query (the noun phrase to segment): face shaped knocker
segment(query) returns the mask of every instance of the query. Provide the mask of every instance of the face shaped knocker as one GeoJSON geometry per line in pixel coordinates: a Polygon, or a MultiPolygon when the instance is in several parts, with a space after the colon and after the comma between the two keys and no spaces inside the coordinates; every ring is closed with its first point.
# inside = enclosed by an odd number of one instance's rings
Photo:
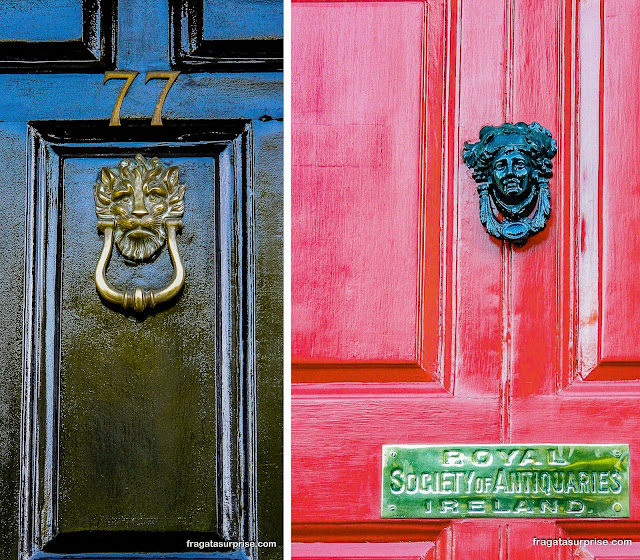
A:
{"type": "Polygon", "coordinates": [[[543,230],[550,215],[551,206],[550,201],[549,180],[552,176],[551,159],[557,154],[557,146],[549,131],[537,123],[528,124],[520,122],[515,124],[506,123],[498,127],[486,126],[481,129],[479,142],[472,144],[464,143],[463,160],[473,171],[473,177],[478,184],[478,192],[480,196],[480,218],[488,233],[493,237],[510,240],[519,246],[524,245],[530,236],[543,230]],[[496,213],[502,216],[501,221],[496,213]]]}
{"type": "Polygon", "coordinates": [[[170,300],[178,294],[184,283],[185,273],[182,261],[178,251],[176,233],[182,226],[181,221],[184,211],[184,201],[185,185],[178,185],[178,166],[165,167],[158,158],[147,159],[139,154],[133,159],[124,159],[114,168],[103,168],[101,175],[95,185],[94,196],[98,221],[98,229],[104,233],[104,244],[96,269],[95,281],[98,293],[108,302],[142,313],[145,309],[170,300]],[[112,252],[114,240],[121,254],[130,262],[141,263],[155,257],[167,241],[174,272],[171,282],[164,288],[157,290],[142,290],[139,286],[132,291],[119,291],[108,284],[105,273],[112,252]]]}

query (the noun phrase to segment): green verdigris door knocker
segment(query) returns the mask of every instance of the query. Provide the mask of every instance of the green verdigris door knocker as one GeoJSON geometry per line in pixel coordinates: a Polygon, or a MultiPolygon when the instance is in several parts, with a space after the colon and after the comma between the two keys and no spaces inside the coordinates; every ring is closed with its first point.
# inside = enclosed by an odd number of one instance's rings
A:
{"type": "Polygon", "coordinates": [[[95,280],[98,293],[108,302],[142,313],[146,309],[170,300],[179,293],[184,283],[185,273],[177,245],[176,234],[182,225],[181,220],[183,216],[185,185],[178,185],[178,166],[167,167],[157,158],[147,159],[139,154],[133,159],[124,159],[114,168],[104,167],[95,186],[94,194],[99,231],[104,232],[104,243],[96,268],[95,280]],[[123,257],[131,262],[140,263],[152,259],[167,242],[174,271],[172,279],[165,288],[145,290],[138,287],[131,291],[121,291],[108,284],[105,273],[113,248],[114,241],[123,257]]]}
{"type": "Polygon", "coordinates": [[[500,126],[486,126],[481,129],[479,141],[473,144],[465,143],[462,157],[467,166],[473,170],[473,178],[478,184],[478,192],[480,196],[480,220],[491,236],[512,241],[519,246],[524,245],[530,236],[543,230],[550,215],[551,207],[549,181],[552,176],[552,158],[557,154],[557,146],[549,131],[536,122],[529,125],[521,122],[514,124],[506,123],[500,126]]]}

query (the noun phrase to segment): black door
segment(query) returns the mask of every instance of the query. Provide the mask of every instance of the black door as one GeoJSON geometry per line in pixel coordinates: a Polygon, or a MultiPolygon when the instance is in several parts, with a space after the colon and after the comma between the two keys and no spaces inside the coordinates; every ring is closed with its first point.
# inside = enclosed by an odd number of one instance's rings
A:
{"type": "Polygon", "coordinates": [[[0,558],[136,553],[167,558],[185,555],[278,558],[282,556],[282,11],[280,2],[207,0],[59,0],[48,3],[0,0],[0,189],[3,195],[4,241],[1,245],[0,386],[0,558]]]}

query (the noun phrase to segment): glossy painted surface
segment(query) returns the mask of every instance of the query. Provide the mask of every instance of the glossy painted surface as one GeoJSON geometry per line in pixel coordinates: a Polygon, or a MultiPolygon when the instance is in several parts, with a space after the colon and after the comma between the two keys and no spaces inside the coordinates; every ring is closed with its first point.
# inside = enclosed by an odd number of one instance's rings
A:
{"type": "Polygon", "coordinates": [[[245,0],[241,2],[236,2],[229,0],[204,0],[203,13],[203,19],[204,23],[203,36],[205,40],[230,39],[281,38],[283,34],[283,3],[278,0],[245,0]]]}
{"type": "MultiPolygon", "coordinates": [[[[83,305],[93,294],[93,243],[102,241],[97,233],[90,193],[96,178],[87,183],[92,158],[76,158],[67,167],[69,215],[78,225],[62,231],[71,248],[61,251],[65,265],[61,299],[65,310],[62,324],[63,367],[62,430],[61,523],[74,539],[90,517],[110,516],[116,525],[135,527],[123,510],[145,518],[149,531],[174,524],[174,529],[186,531],[191,520],[202,529],[211,525],[211,512],[217,499],[205,486],[219,483],[212,427],[220,425],[222,414],[208,380],[212,373],[211,357],[219,350],[211,336],[211,291],[217,281],[208,263],[212,248],[205,245],[216,235],[206,221],[180,237],[179,243],[199,248],[198,266],[192,259],[192,288],[203,288],[190,313],[200,325],[180,342],[181,329],[177,323],[167,330],[155,325],[153,340],[138,332],[155,350],[169,344],[168,354],[138,355],[131,338],[115,352],[126,368],[107,367],[104,353],[92,344],[101,337],[94,312],[103,313],[100,301],[83,305]],[[109,492],[119,485],[113,475],[128,462],[145,468],[119,478],[129,493],[109,492]],[[155,376],[157,383],[126,369],[140,364],[155,376]],[[175,377],[166,367],[169,362],[183,370],[175,377]],[[195,504],[185,497],[192,491],[198,496],[195,504]],[[88,198],[78,199],[85,185],[88,198]]],[[[255,369],[255,424],[256,481],[251,496],[260,518],[257,539],[281,543],[282,363],[282,77],[278,72],[214,74],[204,70],[180,77],[167,97],[163,115],[164,121],[216,119],[250,122],[253,136],[254,212],[254,271],[256,300],[253,310],[256,330],[255,369]]],[[[1,284],[3,293],[0,344],[0,433],[0,558],[18,557],[21,450],[21,399],[26,197],[29,168],[27,122],[88,119],[106,128],[120,84],[116,80],[103,84],[102,69],[91,75],[84,66],[73,73],[0,73],[0,191],[4,200],[1,284]]],[[[170,70],[169,13],[167,2],[122,0],[118,3],[117,68],[139,70],[170,70]]],[[[138,80],[131,88],[122,107],[123,124],[133,117],[145,131],[143,142],[165,142],[158,129],[148,126],[162,82],[138,80]]],[[[210,157],[164,154],[184,161],[195,184],[210,184],[216,167],[210,157]]],[[[150,545],[165,550],[176,545],[153,533],[140,536],[141,550],[150,545]]],[[[213,202],[203,189],[192,200],[204,214],[213,202]]],[[[281,558],[282,548],[261,550],[263,558],[281,558]]],[[[114,324],[101,334],[116,346],[114,324]]],[[[102,153],[92,160],[99,166],[114,156],[102,153]]],[[[131,273],[124,267],[107,270],[110,275],[131,273]]],[[[143,327],[121,315],[130,330],[143,327]]],[[[108,531],[99,547],[115,541],[108,531]]],[[[72,550],[75,544],[69,541],[60,550],[72,550]]],[[[117,141],[127,141],[126,129],[117,141]]],[[[245,465],[237,464],[238,477],[245,465]]],[[[159,259],[153,265],[167,265],[159,259]]]]}
{"type": "Polygon", "coordinates": [[[82,34],[82,0],[55,0],[45,3],[35,3],[28,0],[9,0],[0,4],[0,19],[3,23],[0,35],[3,41],[60,41],[78,39],[82,34]],[[52,25],[48,17],[55,17],[56,25],[52,25]]]}
{"type": "MultiPolygon", "coordinates": [[[[25,553],[42,548],[48,552],[180,552],[186,549],[186,539],[255,539],[255,503],[254,410],[255,378],[252,339],[240,333],[253,331],[252,315],[251,271],[244,271],[245,253],[251,259],[251,177],[242,177],[246,162],[238,152],[250,155],[248,123],[241,121],[180,121],[166,124],[147,141],[148,127],[128,123],[119,128],[80,120],[73,124],[31,123],[32,167],[36,170],[28,199],[27,285],[25,307],[25,403],[23,448],[31,449],[22,462],[25,553]],[[127,142],[136,141],[136,149],[165,158],[173,157],[199,179],[192,208],[191,234],[183,241],[194,277],[185,287],[178,300],[144,315],[125,314],[99,300],[91,284],[94,255],[85,250],[95,246],[97,231],[83,226],[93,220],[82,210],[92,206],[92,192],[82,188],[97,161],[112,165],[115,153],[128,153],[127,142]],[[102,481],[99,489],[94,488],[96,478],[102,481]]],[[[116,262],[114,274],[119,282],[156,284],[172,272],[166,252],[149,265],[116,262]]]]}
{"type": "Polygon", "coordinates": [[[3,24],[0,34],[0,72],[100,72],[115,66],[115,55],[117,48],[118,6],[117,0],[55,0],[46,3],[28,2],[24,0],[5,0],[0,5],[0,17],[3,24]]]}
{"type": "MultiPolygon", "coordinates": [[[[215,336],[211,329],[217,313],[207,294],[216,292],[215,267],[202,264],[215,262],[213,231],[206,225],[215,215],[215,194],[212,189],[192,187],[214,184],[214,158],[172,158],[171,164],[183,167],[181,181],[191,187],[187,201],[186,225],[180,238],[189,278],[178,303],[137,321],[104,304],[86,279],[90,277],[102,240],[93,227],[95,220],[90,211],[93,201],[85,195],[86,185],[94,182],[97,168],[117,165],[118,159],[88,158],[65,158],[63,246],[62,268],[60,404],[59,529],[61,533],[91,529],[131,530],[132,522],[143,530],[216,530],[216,494],[210,490],[217,487],[217,460],[211,459],[217,449],[215,336]],[[140,419],[140,404],[148,412],[140,419]],[[94,483],[96,476],[103,482],[96,489],[94,483]],[[97,361],[87,356],[101,356],[97,361]]],[[[132,267],[116,252],[108,275],[117,285],[129,285],[141,276],[145,283],[162,283],[172,276],[172,267],[165,250],[152,265],[132,267]]]]}
{"type": "Polygon", "coordinates": [[[392,362],[409,365],[418,361],[418,312],[416,308],[419,270],[418,228],[420,182],[420,67],[424,9],[421,3],[393,4],[357,4],[341,3],[321,7],[310,4],[295,5],[297,27],[305,32],[293,33],[293,90],[297,92],[293,113],[293,178],[292,209],[295,226],[292,232],[293,315],[296,321],[292,339],[294,361],[306,364],[317,362],[379,363],[392,362]],[[389,66],[381,73],[378,60],[389,60],[389,66]],[[358,34],[353,34],[353,22],[358,21],[358,34]]]}
{"type": "Polygon", "coordinates": [[[171,55],[172,64],[183,72],[199,72],[203,71],[222,72],[270,71],[283,71],[283,12],[282,2],[277,0],[240,0],[231,4],[226,0],[169,0],[170,15],[171,55]]]}
{"type": "Polygon", "coordinates": [[[597,112],[599,119],[590,121],[590,126],[584,128],[581,138],[591,158],[598,157],[599,167],[582,163],[583,173],[589,173],[589,181],[582,182],[580,192],[582,233],[581,274],[591,278],[590,295],[584,294],[581,309],[581,327],[586,339],[581,349],[582,375],[591,379],[640,379],[639,358],[635,333],[638,324],[634,308],[625,303],[637,299],[640,294],[634,269],[620,265],[633,262],[640,250],[637,240],[630,232],[637,219],[638,211],[634,203],[636,192],[633,187],[639,175],[632,150],[628,149],[629,143],[634,141],[634,134],[621,136],[620,130],[634,130],[640,98],[637,92],[637,77],[628,72],[634,62],[630,48],[635,42],[625,24],[633,25],[638,13],[623,2],[607,2],[602,5],[598,14],[598,6],[589,4],[583,7],[584,26],[597,42],[589,47],[603,58],[598,74],[593,70],[584,76],[584,87],[589,93],[587,99],[592,113],[597,112]]]}
{"type": "MultiPolygon", "coordinates": [[[[637,536],[640,528],[640,479],[635,471],[639,430],[635,316],[636,296],[635,240],[630,237],[638,209],[635,155],[625,131],[638,112],[636,77],[625,78],[638,58],[630,52],[638,46],[633,31],[637,2],[564,1],[440,2],[430,0],[424,3],[352,3],[350,9],[389,10],[385,28],[399,47],[423,53],[420,78],[424,158],[417,160],[426,182],[418,187],[417,241],[422,261],[413,313],[430,319],[400,333],[396,348],[418,341],[422,378],[404,361],[363,365],[357,354],[339,364],[328,354],[338,347],[352,348],[367,338],[376,308],[370,304],[385,293],[383,281],[356,292],[349,306],[332,307],[342,286],[349,281],[348,268],[336,266],[342,250],[320,226],[296,240],[296,228],[307,231],[312,208],[333,223],[361,229],[376,241],[366,245],[367,235],[351,236],[369,277],[386,270],[382,261],[373,259],[381,242],[375,231],[383,216],[354,218],[352,209],[341,204],[342,193],[326,200],[309,175],[293,174],[294,215],[293,220],[293,340],[326,340],[324,349],[308,344],[320,357],[312,367],[302,359],[312,352],[294,344],[294,386],[292,403],[293,539],[306,542],[392,542],[429,540],[437,544],[425,557],[441,559],[530,558],[598,558],[580,547],[534,547],[532,537],[556,536],[613,538],[637,536]],[[380,456],[382,444],[502,443],[629,443],[631,456],[630,519],[626,521],[380,520],[380,456]],[[546,229],[519,249],[489,238],[479,222],[476,187],[460,156],[464,141],[473,141],[484,124],[535,120],[550,130],[559,147],[550,188],[552,212],[546,229]],[[425,43],[395,30],[407,6],[426,6],[425,43]],[[319,310],[312,317],[320,331],[308,334],[309,318],[295,299],[307,293],[309,280],[314,283],[319,310]],[[348,316],[354,326],[339,331],[318,321],[322,316],[348,316]],[[314,277],[294,269],[313,261],[314,277]]],[[[322,108],[337,104],[336,113],[358,105],[371,89],[346,88],[338,76],[327,89],[322,69],[330,49],[337,52],[335,28],[348,29],[339,40],[375,47],[368,33],[359,34],[359,20],[329,3],[296,3],[293,7],[293,37],[307,66],[294,76],[294,120],[312,105],[308,92],[322,91],[322,108]],[[328,48],[322,37],[333,37],[328,48]]],[[[414,259],[395,262],[392,274],[400,285],[414,276],[414,259]]],[[[339,75],[358,75],[363,59],[343,55],[339,75]]],[[[393,239],[403,247],[414,213],[404,208],[405,225],[393,239]]],[[[394,70],[394,58],[376,58],[379,74],[394,70]]],[[[385,348],[372,337],[368,347],[371,357],[385,348]]],[[[303,153],[293,157],[303,161],[313,153],[301,142],[303,153]]],[[[345,178],[350,170],[340,161],[345,178]]],[[[625,559],[624,547],[615,549],[625,559]]]]}

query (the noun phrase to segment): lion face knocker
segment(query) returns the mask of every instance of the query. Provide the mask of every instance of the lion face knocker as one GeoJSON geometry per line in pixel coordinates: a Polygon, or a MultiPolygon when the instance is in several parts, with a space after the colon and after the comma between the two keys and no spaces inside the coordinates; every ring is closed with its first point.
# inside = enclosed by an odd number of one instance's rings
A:
{"type": "Polygon", "coordinates": [[[519,246],[524,245],[530,236],[543,230],[550,215],[551,206],[550,201],[549,180],[552,176],[551,159],[557,154],[557,146],[549,131],[537,123],[528,124],[520,122],[515,124],[506,123],[498,127],[486,126],[481,129],[479,141],[473,144],[466,143],[462,154],[464,162],[473,172],[473,178],[478,184],[478,192],[480,196],[480,220],[491,236],[512,241],[519,246]]]}
{"type": "Polygon", "coordinates": [[[178,166],[167,167],[157,158],[147,159],[139,154],[133,159],[124,159],[114,168],[103,168],[94,190],[98,229],[104,233],[104,244],[96,269],[96,286],[100,295],[107,301],[142,313],[145,309],[170,300],[178,294],[184,283],[184,268],[177,246],[176,233],[181,227],[181,221],[184,211],[184,201],[185,185],[178,184],[178,166]],[[120,291],[111,287],[106,280],[105,272],[112,252],[114,241],[124,258],[135,263],[148,261],[157,255],[166,242],[174,269],[174,275],[169,285],[159,290],[143,290],[138,287],[131,291],[120,291]]]}

